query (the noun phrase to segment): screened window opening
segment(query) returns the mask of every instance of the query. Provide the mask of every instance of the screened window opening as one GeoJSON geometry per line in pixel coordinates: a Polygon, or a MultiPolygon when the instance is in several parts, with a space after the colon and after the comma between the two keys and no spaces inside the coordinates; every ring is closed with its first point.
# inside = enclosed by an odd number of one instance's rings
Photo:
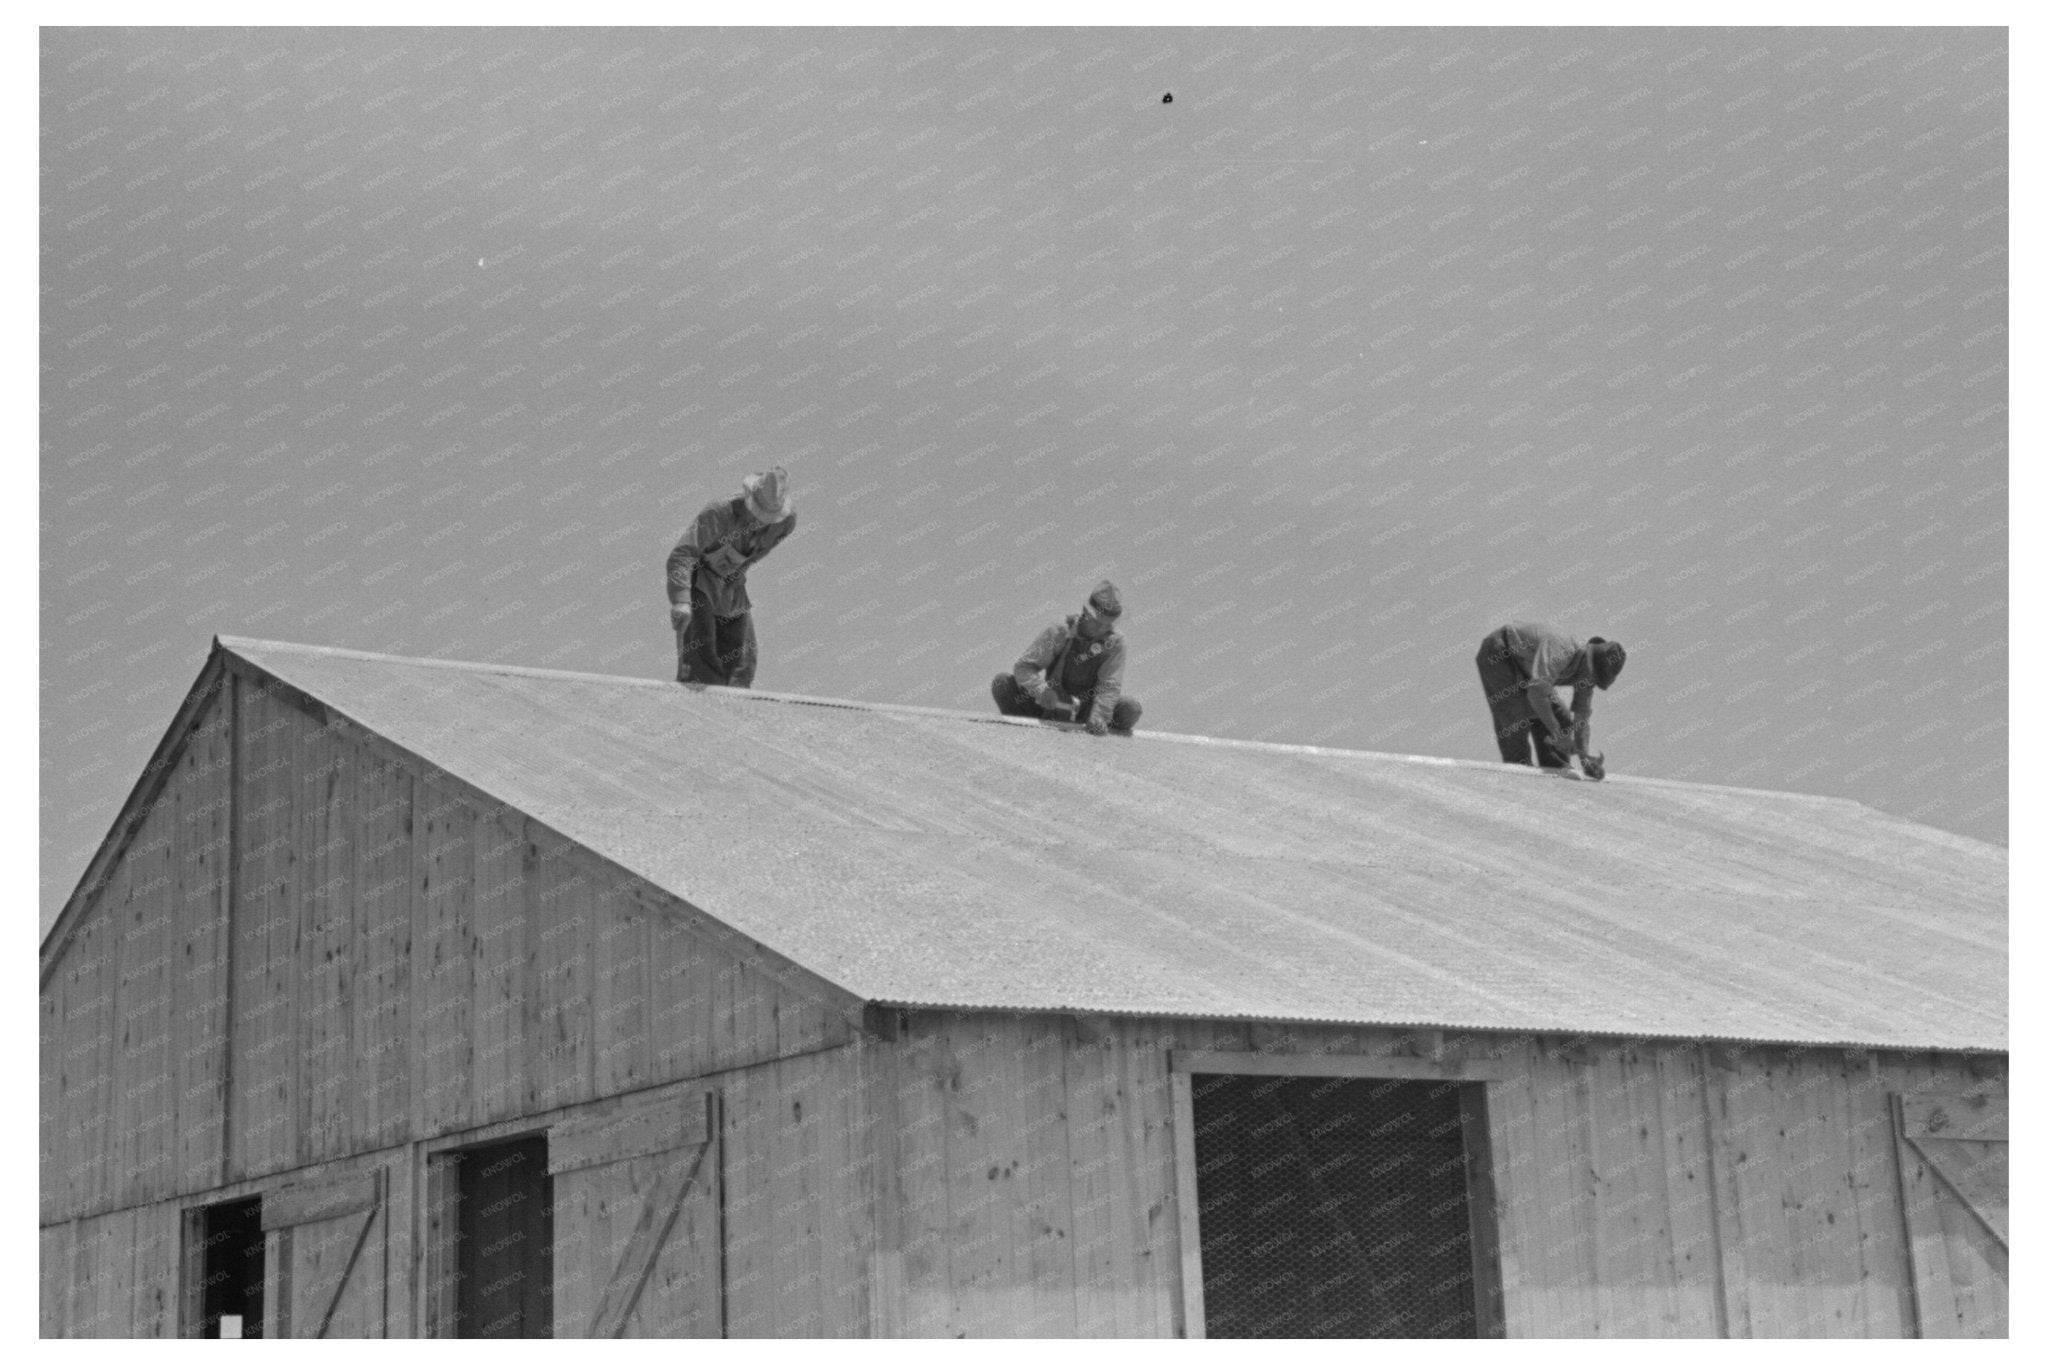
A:
{"type": "Polygon", "coordinates": [[[1467,1337],[1481,1335],[1465,1128],[1481,1087],[1467,1083],[1306,1076],[1198,1075],[1191,1078],[1205,1332],[1215,1338],[1467,1337]]]}

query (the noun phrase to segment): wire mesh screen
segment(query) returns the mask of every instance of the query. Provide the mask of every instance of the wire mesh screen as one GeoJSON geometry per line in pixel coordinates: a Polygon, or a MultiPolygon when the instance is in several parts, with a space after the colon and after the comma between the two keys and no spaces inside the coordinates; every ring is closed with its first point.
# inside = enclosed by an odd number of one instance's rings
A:
{"type": "Polygon", "coordinates": [[[1206,1329],[1209,1337],[1453,1337],[1477,1335],[1460,1089],[1455,1083],[1344,1078],[1199,1075],[1193,1078],[1198,1207],[1206,1329]]]}

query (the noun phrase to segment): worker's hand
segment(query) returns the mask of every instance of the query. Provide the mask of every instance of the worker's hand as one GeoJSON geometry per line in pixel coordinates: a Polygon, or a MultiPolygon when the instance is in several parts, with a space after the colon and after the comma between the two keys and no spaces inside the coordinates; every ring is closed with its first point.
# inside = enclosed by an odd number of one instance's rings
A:
{"type": "Polygon", "coordinates": [[[1109,727],[1106,719],[1099,714],[1091,713],[1086,725],[1087,731],[1090,735],[1100,737],[1106,735],[1109,727]]]}
{"type": "Polygon", "coordinates": [[[679,631],[686,629],[690,622],[692,614],[690,605],[672,603],[669,610],[672,628],[679,631]]]}
{"type": "Polygon", "coordinates": [[[1581,767],[1585,776],[1591,780],[1598,781],[1604,780],[1604,753],[1597,755],[1590,754],[1580,755],[1581,767]]]}

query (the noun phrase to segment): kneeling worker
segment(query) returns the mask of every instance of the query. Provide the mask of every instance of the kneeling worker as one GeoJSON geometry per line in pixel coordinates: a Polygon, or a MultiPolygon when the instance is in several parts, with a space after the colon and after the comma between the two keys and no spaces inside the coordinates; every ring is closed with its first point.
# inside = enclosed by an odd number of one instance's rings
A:
{"type": "Polygon", "coordinates": [[[670,552],[666,568],[666,582],[678,659],[677,682],[749,687],[756,672],[757,645],[746,581],[747,571],[793,531],[795,523],[785,470],[778,467],[744,478],[740,497],[715,501],[701,511],[670,552]]]}
{"type": "Polygon", "coordinates": [[[1476,661],[1503,762],[1529,764],[1532,743],[1538,764],[1545,769],[1569,770],[1571,756],[1576,753],[1587,778],[1604,778],[1604,757],[1590,753],[1592,693],[1610,687],[1626,661],[1622,644],[1593,635],[1584,645],[1541,624],[1515,623],[1498,628],[1483,640],[1476,661]],[[1555,689],[1572,688],[1570,709],[1565,708],[1555,689]]]}
{"type": "Polygon", "coordinates": [[[1097,585],[1081,612],[1043,630],[1010,672],[994,676],[991,693],[1003,715],[1081,721],[1092,735],[1131,734],[1143,711],[1138,701],[1122,695],[1125,650],[1123,638],[1115,632],[1115,622],[1122,612],[1116,588],[1107,579],[1097,585]]]}

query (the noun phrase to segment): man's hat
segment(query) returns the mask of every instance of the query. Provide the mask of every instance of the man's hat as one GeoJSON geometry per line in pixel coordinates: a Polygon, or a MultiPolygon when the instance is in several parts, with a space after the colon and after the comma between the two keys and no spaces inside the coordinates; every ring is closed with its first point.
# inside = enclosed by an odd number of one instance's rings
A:
{"type": "Polygon", "coordinates": [[[788,494],[786,470],[778,466],[764,472],[751,475],[742,480],[742,486],[748,507],[754,516],[765,523],[774,523],[785,519],[792,509],[792,502],[788,494]]]}
{"type": "Polygon", "coordinates": [[[1621,671],[1625,663],[1626,653],[1621,643],[1594,636],[1588,642],[1588,652],[1596,685],[1601,691],[1609,688],[1621,671]]]}
{"type": "Polygon", "coordinates": [[[1098,584],[1088,599],[1087,605],[1097,614],[1107,619],[1114,620],[1121,615],[1121,603],[1117,590],[1111,582],[1105,579],[1098,584]]]}

